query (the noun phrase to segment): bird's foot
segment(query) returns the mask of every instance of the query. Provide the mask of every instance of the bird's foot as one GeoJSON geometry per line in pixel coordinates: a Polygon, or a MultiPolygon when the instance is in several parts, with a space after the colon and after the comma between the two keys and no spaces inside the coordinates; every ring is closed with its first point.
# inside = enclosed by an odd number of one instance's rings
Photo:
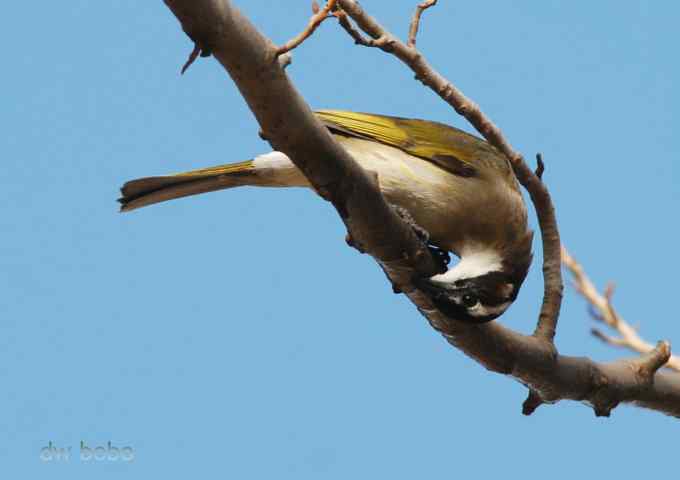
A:
{"type": "Polygon", "coordinates": [[[435,261],[438,265],[440,273],[444,273],[448,270],[448,266],[451,260],[449,252],[431,244],[426,244],[426,245],[435,261]]]}
{"type": "Polygon", "coordinates": [[[405,208],[392,204],[391,206],[400,217],[403,220],[412,228],[416,235],[425,245],[427,247],[439,268],[439,273],[445,273],[451,260],[450,253],[430,243],[430,236],[428,231],[416,223],[412,216],[405,208]]]}

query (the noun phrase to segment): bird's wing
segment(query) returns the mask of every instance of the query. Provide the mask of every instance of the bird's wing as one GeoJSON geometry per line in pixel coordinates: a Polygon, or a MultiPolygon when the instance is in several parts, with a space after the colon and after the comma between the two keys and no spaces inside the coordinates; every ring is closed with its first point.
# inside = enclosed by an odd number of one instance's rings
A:
{"type": "Polygon", "coordinates": [[[330,130],[340,134],[377,141],[400,149],[410,154],[427,160],[456,175],[470,177],[478,175],[479,171],[478,167],[482,165],[500,170],[507,174],[511,174],[510,166],[506,158],[484,140],[450,126],[436,122],[338,110],[320,110],[315,113],[330,130]]]}

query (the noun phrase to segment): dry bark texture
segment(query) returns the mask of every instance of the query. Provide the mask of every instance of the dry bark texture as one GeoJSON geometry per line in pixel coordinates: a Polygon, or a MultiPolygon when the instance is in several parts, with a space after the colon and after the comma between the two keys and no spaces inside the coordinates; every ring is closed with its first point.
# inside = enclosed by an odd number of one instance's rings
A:
{"type": "Polygon", "coordinates": [[[454,86],[435,71],[415,48],[418,21],[429,2],[422,3],[413,18],[409,45],[405,44],[386,31],[353,0],[329,1],[323,10],[317,8],[307,28],[300,36],[280,48],[264,37],[228,0],[164,0],[195,44],[193,56],[213,54],[228,72],[258,120],[264,136],[274,148],[287,154],[303,172],[321,195],[332,202],[348,229],[351,244],[374,257],[396,288],[405,293],[432,325],[452,344],[490,370],[511,376],[528,387],[530,393],[522,409],[528,415],[540,405],[566,399],[582,401],[592,405],[597,416],[607,416],[620,402],[629,402],[680,418],[680,374],[657,371],[670,357],[669,343],[661,342],[651,351],[637,358],[602,364],[583,357],[569,357],[558,354],[553,342],[562,296],[559,235],[550,194],[538,175],[534,174],[493,123],[454,86]],[[411,229],[385,202],[377,186],[375,174],[363,171],[323,128],[282,70],[287,60],[278,57],[311,35],[317,24],[330,16],[335,17],[357,43],[380,48],[402,60],[424,84],[433,89],[486,138],[509,158],[519,180],[529,192],[537,211],[543,239],[545,292],[543,305],[534,335],[522,335],[495,322],[478,326],[464,324],[446,317],[433,306],[428,297],[414,288],[409,281],[414,275],[433,274],[437,267],[429,253],[411,229]]]}

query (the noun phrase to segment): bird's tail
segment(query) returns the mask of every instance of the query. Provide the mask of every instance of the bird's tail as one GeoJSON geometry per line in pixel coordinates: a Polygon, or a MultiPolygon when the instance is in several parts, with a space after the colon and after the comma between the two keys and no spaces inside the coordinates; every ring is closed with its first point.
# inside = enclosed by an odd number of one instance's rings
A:
{"type": "Polygon", "coordinates": [[[121,203],[121,212],[127,212],[145,206],[187,196],[244,185],[257,184],[255,180],[255,168],[253,160],[243,162],[223,165],[186,172],[172,175],[141,178],[126,182],[121,189],[122,197],[117,200],[121,203]]]}
{"type": "Polygon", "coordinates": [[[280,152],[275,151],[257,157],[253,160],[201,169],[172,175],[140,178],[125,183],[121,189],[122,195],[118,200],[121,204],[121,211],[126,212],[145,206],[187,196],[246,185],[270,187],[291,187],[295,186],[308,187],[309,183],[304,176],[287,156],[280,152]]]}

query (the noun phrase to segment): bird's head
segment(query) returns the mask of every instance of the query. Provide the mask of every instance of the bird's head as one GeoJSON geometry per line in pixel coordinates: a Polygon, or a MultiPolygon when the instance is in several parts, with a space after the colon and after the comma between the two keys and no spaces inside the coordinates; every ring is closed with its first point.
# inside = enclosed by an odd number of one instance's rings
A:
{"type": "Polygon", "coordinates": [[[454,319],[468,323],[484,323],[495,319],[504,313],[515,300],[528,271],[532,258],[529,247],[528,253],[508,259],[504,258],[497,252],[487,251],[475,252],[462,256],[460,262],[445,273],[428,278],[422,278],[415,280],[416,287],[429,295],[436,307],[444,314],[454,319]]]}

